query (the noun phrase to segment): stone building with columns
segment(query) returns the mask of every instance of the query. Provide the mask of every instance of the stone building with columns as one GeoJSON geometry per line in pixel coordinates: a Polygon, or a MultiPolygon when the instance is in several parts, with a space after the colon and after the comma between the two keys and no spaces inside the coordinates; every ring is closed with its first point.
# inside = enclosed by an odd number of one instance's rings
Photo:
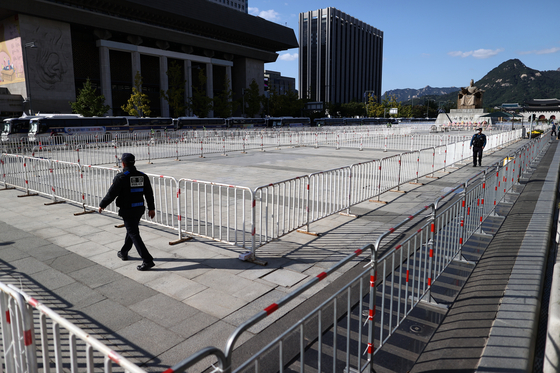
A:
{"type": "Polygon", "coordinates": [[[253,79],[264,89],[264,63],[276,61],[278,51],[294,48],[298,46],[294,30],[206,0],[160,0],[156,2],[143,0],[20,0],[0,3],[0,87],[7,88],[11,95],[23,98],[22,111],[70,113],[69,101],[75,101],[77,92],[88,78],[98,87],[111,108],[110,115],[124,115],[121,107],[130,97],[136,71],[143,77],[143,92],[149,95],[152,116],[170,116],[169,106],[159,93],[169,88],[167,70],[172,63],[181,66],[186,96],[191,96],[193,86],[201,85],[198,78],[201,71],[207,79],[203,87],[209,97],[213,97],[224,89],[225,83],[229,81],[235,99],[241,96],[242,89],[247,88],[253,79]]]}

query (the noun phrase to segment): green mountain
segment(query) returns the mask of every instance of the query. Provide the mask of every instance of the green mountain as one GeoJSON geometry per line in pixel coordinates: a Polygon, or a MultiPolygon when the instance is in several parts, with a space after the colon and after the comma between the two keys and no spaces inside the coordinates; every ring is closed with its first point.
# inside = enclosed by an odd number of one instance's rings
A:
{"type": "Polygon", "coordinates": [[[527,101],[535,99],[560,98],[560,71],[540,71],[529,68],[516,58],[503,63],[491,71],[474,85],[486,91],[483,100],[485,107],[492,107],[501,105],[503,103],[517,103],[522,104],[527,101]]]}
{"type": "MultiPolygon", "coordinates": [[[[485,108],[492,108],[500,105],[504,103],[518,103],[522,106],[525,101],[536,99],[560,98],[560,70],[540,71],[529,68],[518,59],[512,59],[504,62],[489,72],[481,79],[473,84],[479,88],[485,90],[483,101],[485,108]]],[[[458,89],[450,93],[439,95],[426,95],[427,97],[436,101],[449,101],[456,102],[458,89]]],[[[411,104],[405,97],[404,104],[411,104]]],[[[390,92],[401,91],[402,90],[395,90],[390,92]]],[[[384,94],[391,94],[389,91],[384,94]]],[[[411,94],[407,90],[407,95],[411,94]]]]}

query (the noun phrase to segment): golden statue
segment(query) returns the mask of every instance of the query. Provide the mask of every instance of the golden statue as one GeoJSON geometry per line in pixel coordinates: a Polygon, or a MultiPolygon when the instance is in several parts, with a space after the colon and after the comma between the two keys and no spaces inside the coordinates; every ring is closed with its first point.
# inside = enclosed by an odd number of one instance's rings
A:
{"type": "Polygon", "coordinates": [[[464,87],[459,91],[457,105],[457,109],[474,109],[483,107],[483,103],[482,99],[485,91],[478,88],[474,85],[474,81],[475,80],[471,79],[469,87],[464,87]]]}

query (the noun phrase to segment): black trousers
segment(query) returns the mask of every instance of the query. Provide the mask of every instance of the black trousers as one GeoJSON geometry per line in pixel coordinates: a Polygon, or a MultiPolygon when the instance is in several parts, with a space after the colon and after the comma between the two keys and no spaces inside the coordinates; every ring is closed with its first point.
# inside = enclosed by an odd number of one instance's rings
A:
{"type": "Polygon", "coordinates": [[[140,235],[139,228],[139,222],[144,213],[144,208],[140,209],[120,210],[119,214],[123,219],[124,224],[127,231],[124,244],[121,249],[122,254],[126,256],[131,249],[133,244],[136,248],[138,253],[143,260],[144,263],[153,263],[153,258],[147,249],[140,235]]]}
{"type": "Polygon", "coordinates": [[[478,164],[480,167],[482,158],[483,151],[482,147],[473,147],[473,165],[476,166],[477,164],[477,156],[478,158],[478,164]]]}

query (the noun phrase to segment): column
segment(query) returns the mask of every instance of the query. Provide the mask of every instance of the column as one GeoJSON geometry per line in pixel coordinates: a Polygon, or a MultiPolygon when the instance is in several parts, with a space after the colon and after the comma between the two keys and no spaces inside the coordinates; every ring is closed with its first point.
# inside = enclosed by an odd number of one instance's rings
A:
{"type": "Polygon", "coordinates": [[[112,95],[111,78],[110,61],[109,50],[107,47],[99,46],[100,66],[101,90],[102,95],[104,96],[105,100],[104,104],[109,105],[110,109],[107,113],[108,117],[113,115],[112,95]]]}
{"type": "MultiPolygon", "coordinates": [[[[168,60],[166,56],[159,56],[160,74],[160,89],[163,90],[167,95],[167,91],[169,88],[169,81],[167,73],[168,69],[168,60]]],[[[160,96],[160,100],[161,114],[162,117],[170,117],[170,110],[169,103],[167,100],[160,96]]]]}
{"type": "Polygon", "coordinates": [[[191,60],[185,60],[184,62],[185,80],[185,102],[187,105],[187,116],[192,116],[192,110],[188,109],[188,105],[192,96],[192,64],[191,60]]]}
{"type": "MultiPolygon", "coordinates": [[[[207,74],[206,90],[207,96],[212,99],[213,99],[213,68],[211,63],[207,63],[206,66],[206,76],[207,74]]],[[[213,109],[208,112],[208,117],[212,118],[214,115],[213,109]]]]}
{"type": "MultiPolygon", "coordinates": [[[[229,89],[232,89],[232,67],[230,66],[226,66],[226,74],[227,78],[229,81],[229,89]]],[[[230,102],[232,101],[232,97],[229,97],[228,101],[230,102]]]]}
{"type": "Polygon", "coordinates": [[[131,52],[132,66],[132,82],[134,86],[134,80],[137,72],[140,72],[141,75],[141,66],[140,53],[138,52],[131,52]]]}

